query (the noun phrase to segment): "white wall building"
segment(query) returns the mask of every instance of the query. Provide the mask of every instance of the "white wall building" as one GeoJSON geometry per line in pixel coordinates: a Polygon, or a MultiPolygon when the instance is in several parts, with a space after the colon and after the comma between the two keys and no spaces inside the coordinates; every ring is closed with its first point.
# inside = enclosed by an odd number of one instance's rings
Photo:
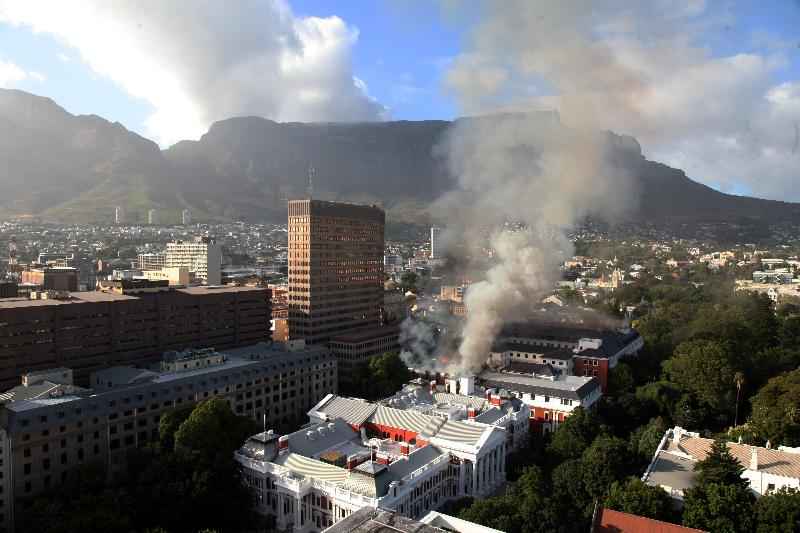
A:
{"type": "MultiPolygon", "coordinates": [[[[642,478],[649,485],[661,487],[674,498],[682,501],[685,490],[694,486],[696,475],[694,465],[707,457],[713,443],[713,439],[703,438],[697,433],[687,431],[677,426],[667,430],[658,447],[651,462],[642,478]]],[[[775,449],[728,442],[728,450],[744,466],[743,478],[748,480],[751,490],[757,497],[785,487],[789,488],[800,489],[800,449],[796,448],[779,447],[775,449]]]]}
{"type": "Polygon", "coordinates": [[[166,251],[166,268],[186,267],[189,271],[195,273],[195,277],[210,285],[219,285],[221,281],[221,247],[214,239],[207,237],[197,237],[192,241],[180,241],[168,243],[166,251]]]}
{"type": "Polygon", "coordinates": [[[436,391],[418,383],[379,403],[329,395],[308,412],[312,424],[288,435],[279,436],[271,432],[253,435],[234,456],[244,469],[244,477],[253,492],[258,512],[275,517],[277,528],[299,532],[316,531],[328,527],[365,507],[387,509],[412,519],[420,519],[450,500],[466,496],[486,497],[506,483],[505,458],[520,437],[527,438],[528,414],[524,405],[498,407],[490,405],[484,398],[436,391]],[[495,419],[485,423],[479,421],[482,416],[495,419]],[[441,402],[427,402],[428,396],[441,402]]]}

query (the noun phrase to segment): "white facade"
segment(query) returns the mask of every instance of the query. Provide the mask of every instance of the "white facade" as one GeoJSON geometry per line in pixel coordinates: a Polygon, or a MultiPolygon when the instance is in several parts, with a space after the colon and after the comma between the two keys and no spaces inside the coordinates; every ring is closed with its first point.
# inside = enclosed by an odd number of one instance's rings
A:
{"type": "Polygon", "coordinates": [[[156,210],[151,208],[148,212],[148,224],[153,225],[158,224],[158,215],[156,210]]]}
{"type": "Polygon", "coordinates": [[[118,207],[115,207],[115,223],[118,224],[123,224],[125,221],[125,217],[124,208],[120,206],[116,206],[118,207]]]}
{"type": "MultiPolygon", "coordinates": [[[[643,481],[653,486],[661,487],[677,500],[682,500],[686,489],[693,487],[696,475],[693,470],[695,464],[705,458],[713,443],[713,439],[701,438],[698,433],[687,431],[677,426],[667,430],[658,447],[650,464],[642,477],[643,481]],[[681,466],[675,469],[676,464],[681,466]]],[[[800,449],[780,447],[777,449],[727,442],[728,450],[744,468],[742,477],[748,481],[751,491],[758,497],[783,488],[800,489],[800,449]]]]}
{"type": "Polygon", "coordinates": [[[167,244],[166,257],[166,268],[185,267],[197,277],[208,285],[219,285],[221,281],[221,246],[212,239],[204,237],[191,241],[180,241],[167,244]]]}
{"type": "Polygon", "coordinates": [[[188,209],[184,209],[182,212],[182,223],[183,225],[187,225],[191,224],[191,213],[188,209]]]}
{"type": "Polygon", "coordinates": [[[365,507],[385,509],[418,520],[454,498],[489,496],[506,483],[505,459],[510,450],[527,437],[529,410],[524,406],[518,411],[496,409],[479,397],[434,392],[436,404],[416,404],[410,399],[412,389],[427,392],[427,387],[408,388],[380,404],[328,395],[309,412],[311,424],[292,434],[281,436],[268,432],[251,437],[234,456],[242,466],[245,480],[253,494],[258,512],[275,517],[277,529],[302,533],[324,529],[365,507]],[[482,423],[479,418],[488,414],[492,423],[482,423]],[[452,409],[442,407],[449,397],[452,409]],[[457,408],[458,401],[469,403],[457,408]]]}

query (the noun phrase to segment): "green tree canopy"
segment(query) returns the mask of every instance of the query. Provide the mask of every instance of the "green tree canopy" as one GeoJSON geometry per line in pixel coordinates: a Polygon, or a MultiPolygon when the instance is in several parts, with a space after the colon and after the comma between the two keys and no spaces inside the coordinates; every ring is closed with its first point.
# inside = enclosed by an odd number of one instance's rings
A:
{"type": "Polygon", "coordinates": [[[719,439],[715,439],[712,444],[708,454],[703,460],[696,463],[694,469],[698,473],[696,481],[698,485],[714,484],[733,485],[748,487],[749,482],[741,477],[745,467],[730,453],[726,441],[719,439]]]}
{"type": "Polygon", "coordinates": [[[760,497],[756,503],[755,509],[757,526],[756,533],[772,533],[795,532],[800,531],[800,490],[784,488],[776,492],[760,497]]]}
{"type": "Polygon", "coordinates": [[[559,426],[552,436],[549,451],[564,459],[575,459],[580,457],[600,432],[600,425],[592,412],[579,407],[574,410],[559,426]]]}
{"type": "Polygon", "coordinates": [[[711,340],[696,340],[682,343],[676,349],[674,356],[664,363],[664,370],[669,379],[682,389],[692,394],[702,402],[717,410],[723,411],[731,410],[735,403],[735,387],[734,376],[737,368],[734,362],[734,357],[727,344],[711,340]]]}
{"type": "Polygon", "coordinates": [[[800,445],[800,369],[770,379],[751,400],[752,404],[752,411],[750,423],[758,435],[776,445],[796,446],[800,445]]]}
{"type": "Polygon", "coordinates": [[[672,501],[669,495],[659,487],[654,487],[646,484],[639,479],[631,476],[626,482],[615,481],[611,486],[604,503],[605,507],[619,511],[664,521],[669,521],[673,518],[672,501]]]}
{"type": "Polygon", "coordinates": [[[238,416],[233,413],[227,400],[220,398],[213,398],[199,403],[175,433],[175,442],[176,448],[198,452],[203,457],[229,456],[245,442],[246,438],[258,431],[257,425],[250,419],[238,416]]]}
{"type": "Polygon", "coordinates": [[[729,485],[710,483],[703,485],[699,485],[685,491],[683,518],[683,524],[688,527],[696,528],[715,533],[750,533],[755,529],[754,510],[755,499],[749,489],[737,484],[729,485]]]}
{"type": "Polygon", "coordinates": [[[619,438],[600,434],[593,442],[590,447],[585,450],[581,458],[583,479],[585,489],[592,499],[596,499],[604,497],[614,480],[623,479],[631,467],[632,463],[627,443],[619,438]]]}

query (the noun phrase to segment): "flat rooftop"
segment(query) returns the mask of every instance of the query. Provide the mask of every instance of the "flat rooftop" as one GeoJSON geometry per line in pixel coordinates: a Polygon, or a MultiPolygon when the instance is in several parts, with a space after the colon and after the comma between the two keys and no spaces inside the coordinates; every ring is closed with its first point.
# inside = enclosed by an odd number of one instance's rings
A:
{"type": "MultiPolygon", "coordinates": [[[[127,295],[101,291],[83,291],[79,292],[70,292],[68,299],[53,299],[33,300],[22,297],[0,299],[0,309],[11,309],[74,304],[112,302],[138,299],[142,296],[137,294],[127,295]]],[[[248,287],[226,286],[216,287],[199,286],[195,287],[179,288],[163,290],[165,292],[172,292],[193,295],[204,295],[222,293],[228,294],[233,293],[262,292],[268,289],[256,287],[248,287]]]]}
{"type": "Polygon", "coordinates": [[[581,399],[588,395],[591,390],[601,387],[597,378],[567,375],[553,380],[526,375],[491,371],[487,370],[479,374],[479,379],[489,386],[517,390],[530,393],[546,395],[555,391],[561,393],[564,398],[581,399]]]}

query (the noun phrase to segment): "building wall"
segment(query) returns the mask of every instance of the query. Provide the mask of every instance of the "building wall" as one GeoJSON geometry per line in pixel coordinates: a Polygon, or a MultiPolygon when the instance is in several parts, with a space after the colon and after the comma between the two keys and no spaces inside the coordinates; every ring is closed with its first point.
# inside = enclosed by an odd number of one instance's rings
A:
{"type": "Polygon", "coordinates": [[[574,363],[574,374],[578,376],[592,376],[597,377],[601,384],[602,391],[607,393],[609,366],[609,359],[603,359],[585,358],[578,355],[573,359],[574,363]]]}
{"type": "Polygon", "coordinates": [[[381,208],[310,200],[289,201],[289,249],[288,253],[289,297],[289,325],[291,338],[303,338],[311,344],[326,342],[332,337],[345,331],[363,328],[373,328],[380,325],[380,309],[383,302],[383,264],[385,215],[381,208]]]}
{"type": "Polygon", "coordinates": [[[218,371],[184,376],[164,383],[150,383],[103,392],[95,396],[19,412],[3,409],[0,418],[7,438],[2,441],[2,448],[7,451],[2,467],[8,469],[0,484],[13,480],[13,490],[10,485],[0,498],[10,505],[15,499],[18,510],[22,509],[20,501],[65,482],[75,467],[90,462],[102,462],[112,471],[123,468],[126,451],[157,440],[160,416],[173,408],[188,406],[212,397],[222,397],[228,400],[234,412],[261,422],[265,416],[271,427],[288,427],[303,419],[306,412],[331,390],[336,390],[336,361],[328,352],[316,350],[309,352],[290,352],[278,359],[266,359],[245,367],[220,366],[218,371]]]}
{"type": "Polygon", "coordinates": [[[53,301],[44,305],[0,308],[0,389],[8,389],[18,384],[20,374],[62,366],[74,369],[77,383],[86,383],[91,372],[113,365],[146,364],[159,361],[163,351],[205,347],[221,349],[252,344],[269,338],[270,292],[265,289],[227,291],[223,289],[202,294],[171,291],[143,294],[135,298],[104,301],[83,301],[72,303],[53,301]]]}

